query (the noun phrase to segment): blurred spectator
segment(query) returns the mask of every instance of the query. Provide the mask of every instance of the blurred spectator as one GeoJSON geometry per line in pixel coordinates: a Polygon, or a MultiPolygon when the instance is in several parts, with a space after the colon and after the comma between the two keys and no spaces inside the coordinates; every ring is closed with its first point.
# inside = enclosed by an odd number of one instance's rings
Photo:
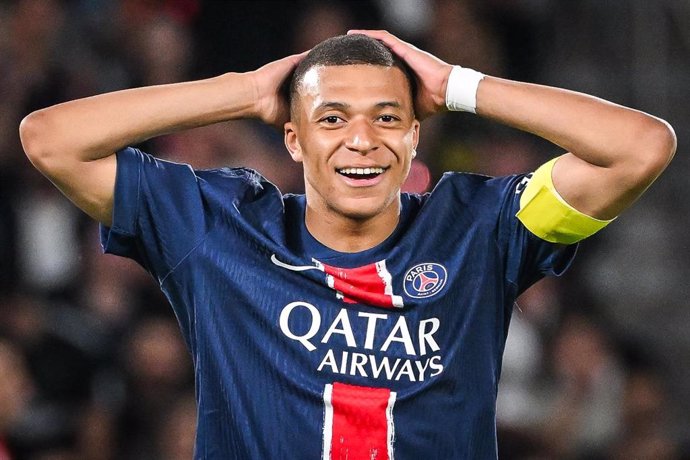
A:
{"type": "Polygon", "coordinates": [[[34,386],[27,369],[24,358],[16,347],[6,341],[0,341],[0,390],[0,459],[4,460],[12,457],[9,451],[8,444],[15,432],[17,427],[27,411],[34,393],[34,386]]]}
{"type": "Polygon", "coordinates": [[[25,357],[19,348],[5,341],[0,340],[0,402],[0,455],[6,455],[9,459],[20,458],[39,459],[46,455],[55,455],[55,458],[72,458],[69,456],[71,437],[70,426],[72,422],[70,415],[59,402],[49,402],[42,397],[30,374],[25,357]]]}
{"type": "Polygon", "coordinates": [[[95,362],[93,353],[98,349],[98,345],[90,341],[90,332],[82,329],[89,326],[89,322],[83,322],[78,314],[72,315],[68,307],[57,305],[26,295],[16,295],[3,301],[4,312],[0,326],[0,336],[8,338],[22,350],[26,357],[35,385],[41,396],[47,400],[59,404],[70,404],[83,400],[88,394],[89,379],[95,362]]]}
{"type": "Polygon", "coordinates": [[[126,371],[127,397],[120,421],[121,444],[123,458],[134,459],[142,459],[155,458],[156,441],[159,437],[157,433],[160,426],[160,419],[185,392],[192,382],[191,362],[176,324],[171,318],[158,318],[154,317],[139,322],[124,345],[123,356],[126,371]]]}
{"type": "Polygon", "coordinates": [[[554,338],[552,349],[551,363],[554,376],[554,384],[551,407],[544,423],[543,434],[545,442],[554,458],[590,458],[603,452],[618,434],[620,429],[620,406],[625,382],[621,359],[612,341],[611,332],[603,329],[600,322],[596,322],[581,313],[572,313],[565,317],[554,338]]]}
{"type": "Polygon", "coordinates": [[[137,63],[142,70],[142,85],[149,85],[162,84],[183,81],[189,78],[190,62],[192,51],[192,42],[187,29],[180,24],[167,17],[159,17],[149,23],[141,34],[141,40],[134,50],[138,58],[137,63]]]}
{"type": "Polygon", "coordinates": [[[77,231],[79,212],[60,195],[41,188],[25,194],[20,200],[17,215],[17,230],[19,235],[17,246],[20,255],[19,260],[21,279],[27,288],[48,294],[64,291],[73,281],[78,269],[78,250],[77,231]]]}
{"type": "Polygon", "coordinates": [[[621,410],[621,426],[620,435],[610,450],[609,458],[619,460],[634,458],[640,460],[668,460],[681,458],[681,451],[678,443],[670,434],[667,394],[659,375],[650,368],[646,369],[636,369],[628,376],[623,395],[621,410]]]}
{"type": "Polygon", "coordinates": [[[300,12],[300,16],[296,23],[293,48],[294,52],[300,52],[310,49],[317,44],[326,39],[335,35],[340,35],[344,34],[355,25],[349,11],[344,3],[332,2],[327,2],[315,3],[307,4],[307,7],[300,12]]]}
{"type": "Polygon", "coordinates": [[[106,408],[96,405],[91,405],[82,409],[76,431],[75,452],[78,453],[77,457],[82,460],[112,460],[117,458],[118,446],[116,435],[117,432],[114,414],[106,408]]]}
{"type": "Polygon", "coordinates": [[[496,35],[493,31],[489,22],[485,20],[479,7],[479,3],[471,0],[433,0],[433,28],[429,29],[427,48],[430,53],[445,61],[479,70],[490,75],[501,76],[503,72],[503,54],[496,35]]]}
{"type": "Polygon", "coordinates": [[[557,281],[552,278],[547,278],[534,285],[519,297],[514,309],[504,353],[499,394],[497,400],[497,421],[500,429],[513,432],[524,431],[533,432],[546,415],[546,386],[543,381],[546,356],[549,352],[545,348],[546,337],[550,334],[561,308],[557,281]]]}
{"type": "Polygon", "coordinates": [[[160,419],[157,439],[158,453],[158,458],[169,460],[187,460],[193,457],[196,429],[196,420],[197,416],[196,405],[194,394],[190,392],[186,395],[182,395],[174,402],[166,415],[160,419]]]}

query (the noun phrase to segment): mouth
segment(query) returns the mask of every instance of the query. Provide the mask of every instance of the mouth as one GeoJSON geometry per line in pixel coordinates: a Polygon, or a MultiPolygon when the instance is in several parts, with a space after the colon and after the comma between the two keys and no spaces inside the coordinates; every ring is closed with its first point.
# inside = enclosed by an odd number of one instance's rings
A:
{"type": "Polygon", "coordinates": [[[349,179],[354,180],[369,180],[374,179],[378,177],[385,172],[389,168],[377,167],[357,168],[351,167],[346,168],[337,168],[336,171],[339,174],[349,179]]]}

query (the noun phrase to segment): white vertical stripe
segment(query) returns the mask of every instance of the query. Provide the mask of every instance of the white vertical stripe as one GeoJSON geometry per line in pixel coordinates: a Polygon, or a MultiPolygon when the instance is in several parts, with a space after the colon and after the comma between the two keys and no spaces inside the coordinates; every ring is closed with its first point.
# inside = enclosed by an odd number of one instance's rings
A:
{"type": "Polygon", "coordinates": [[[396,392],[391,391],[389,396],[388,403],[386,410],[386,416],[388,428],[387,429],[387,440],[388,460],[394,460],[394,455],[393,444],[395,440],[395,431],[393,415],[393,408],[395,403],[396,397],[396,392]]]}
{"type": "Polygon", "coordinates": [[[324,405],[324,417],[323,440],[323,451],[322,460],[331,460],[331,448],[333,432],[333,415],[332,394],[333,388],[332,384],[326,384],[324,388],[324,393],[323,397],[324,405]]]}
{"type": "Polygon", "coordinates": [[[403,299],[401,296],[393,295],[391,296],[392,300],[393,306],[400,308],[404,307],[404,304],[403,299]]]}
{"type": "Polygon", "coordinates": [[[400,296],[394,295],[393,291],[392,280],[392,276],[387,269],[385,259],[376,263],[377,273],[384,283],[384,294],[390,296],[392,301],[393,306],[400,308],[404,306],[402,297],[400,296]]]}
{"type": "Polygon", "coordinates": [[[392,276],[388,271],[386,265],[385,259],[376,263],[377,273],[384,283],[385,288],[384,289],[384,293],[387,295],[393,295],[392,286],[392,276]]]}

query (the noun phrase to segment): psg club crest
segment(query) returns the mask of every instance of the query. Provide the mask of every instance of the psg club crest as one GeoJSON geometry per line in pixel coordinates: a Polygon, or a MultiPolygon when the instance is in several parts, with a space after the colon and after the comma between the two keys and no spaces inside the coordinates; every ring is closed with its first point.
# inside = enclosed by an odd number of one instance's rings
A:
{"type": "Polygon", "coordinates": [[[416,265],[407,271],[404,280],[404,291],[408,296],[421,299],[430,297],[435,295],[442,290],[445,285],[447,278],[447,272],[444,266],[437,263],[428,262],[416,265]]]}

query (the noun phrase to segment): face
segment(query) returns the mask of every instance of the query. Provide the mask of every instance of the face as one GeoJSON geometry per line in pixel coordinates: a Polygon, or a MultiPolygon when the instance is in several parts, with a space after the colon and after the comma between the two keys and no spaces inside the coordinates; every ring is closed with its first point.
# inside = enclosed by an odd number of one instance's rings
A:
{"type": "Polygon", "coordinates": [[[305,75],[298,89],[299,99],[291,121],[285,125],[285,142],[294,160],[303,163],[308,208],[325,217],[343,217],[355,220],[364,220],[385,214],[398,213],[400,188],[408,173],[418,139],[419,123],[414,117],[409,84],[399,68],[367,65],[313,67],[305,75]]]}

